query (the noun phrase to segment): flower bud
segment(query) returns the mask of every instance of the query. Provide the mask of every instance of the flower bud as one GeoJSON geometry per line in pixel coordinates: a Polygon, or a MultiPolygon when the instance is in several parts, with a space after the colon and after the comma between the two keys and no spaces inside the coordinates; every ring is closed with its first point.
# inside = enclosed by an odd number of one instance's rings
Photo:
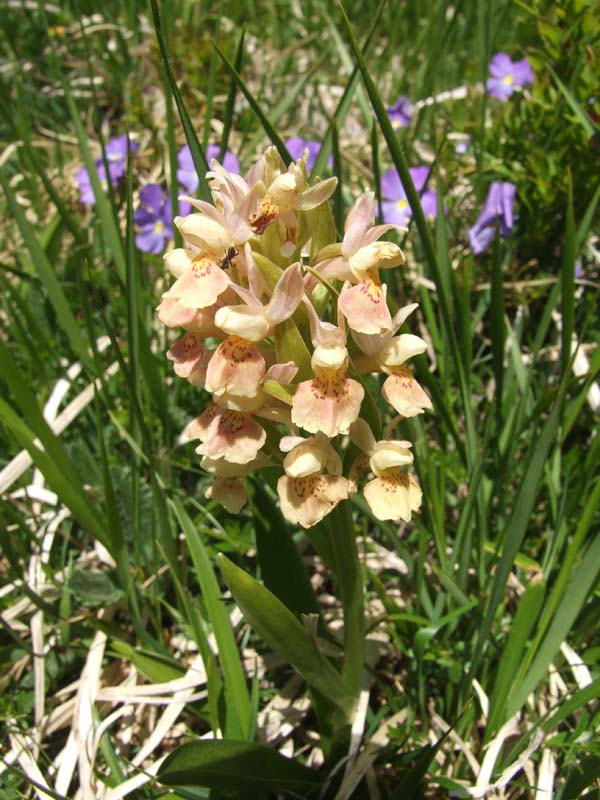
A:
{"type": "Polygon", "coordinates": [[[378,355],[378,360],[381,365],[385,367],[390,367],[399,366],[412,357],[426,351],[427,347],[426,342],[419,337],[411,334],[402,334],[402,335],[392,338],[386,346],[382,349],[378,355]]]}
{"type": "Polygon", "coordinates": [[[229,335],[238,336],[244,339],[254,342],[260,342],[266,337],[270,326],[268,320],[258,312],[246,305],[238,305],[234,306],[226,306],[219,309],[215,315],[215,325],[229,335]]]}
{"type": "Polygon", "coordinates": [[[380,268],[390,268],[398,266],[404,263],[405,259],[402,251],[399,246],[393,243],[384,241],[377,241],[359,248],[349,259],[348,262],[350,269],[357,280],[361,281],[365,278],[370,270],[380,268]]]}
{"type": "Polygon", "coordinates": [[[317,368],[339,370],[345,369],[348,357],[347,349],[341,345],[333,346],[328,346],[318,345],[313,352],[311,359],[311,364],[313,369],[317,368]]]}
{"type": "Polygon", "coordinates": [[[274,204],[278,207],[281,212],[292,210],[297,207],[299,195],[301,191],[297,178],[294,174],[287,172],[277,177],[270,186],[268,192],[274,204]]]}
{"type": "Polygon", "coordinates": [[[231,233],[216,221],[200,213],[193,213],[183,217],[176,217],[175,222],[182,235],[193,244],[212,253],[225,253],[234,244],[231,233]]]}
{"type": "Polygon", "coordinates": [[[370,465],[373,472],[378,476],[382,476],[386,470],[410,464],[413,462],[413,456],[409,449],[412,445],[406,441],[381,441],[376,443],[370,457],[370,465]]]}
{"type": "Polygon", "coordinates": [[[317,446],[309,444],[300,444],[287,454],[283,462],[284,469],[287,475],[294,478],[308,477],[310,475],[322,472],[324,468],[326,460],[326,454],[323,449],[317,446]]]}

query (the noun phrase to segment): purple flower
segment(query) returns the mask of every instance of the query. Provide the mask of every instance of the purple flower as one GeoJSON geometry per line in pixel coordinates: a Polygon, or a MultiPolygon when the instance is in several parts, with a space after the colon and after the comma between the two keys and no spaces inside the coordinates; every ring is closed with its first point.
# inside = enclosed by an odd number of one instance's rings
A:
{"type": "Polygon", "coordinates": [[[494,55],[489,66],[490,77],[487,82],[487,91],[493,96],[500,100],[507,100],[513,93],[516,87],[521,87],[528,83],[533,83],[533,72],[526,58],[513,62],[506,53],[501,52],[494,55]]]}
{"type": "MultiPolygon", "coordinates": [[[[110,184],[115,188],[126,172],[127,148],[127,133],[108,140],[105,150],[106,158],[108,165],[110,184]]],[[[84,166],[78,170],[76,176],[80,191],[80,199],[82,203],[89,205],[95,205],[95,199],[89,174],[84,166]]],[[[103,158],[98,158],[94,162],[103,191],[107,192],[108,184],[103,158]]],[[[138,146],[134,141],[130,141],[131,152],[135,151],[138,146]]]]}
{"type": "MultiPolygon", "coordinates": [[[[119,177],[124,176],[126,171],[127,151],[127,133],[109,140],[107,144],[105,150],[107,162],[109,163],[109,169],[113,164],[116,173],[120,173],[119,177]]],[[[130,140],[130,149],[133,154],[138,146],[136,142],[130,140]]]]}
{"type": "MultiPolygon", "coordinates": [[[[293,137],[285,140],[285,145],[292,158],[296,160],[302,157],[305,149],[308,149],[308,158],[306,164],[307,171],[311,173],[322,146],[320,142],[312,140],[307,140],[300,137],[293,137]]],[[[333,157],[330,155],[327,162],[328,166],[333,163],[333,157]]]]}
{"type": "MultiPolygon", "coordinates": [[[[134,219],[138,229],[138,233],[135,239],[136,245],[141,251],[156,254],[161,253],[167,240],[171,239],[173,235],[171,200],[169,194],[165,195],[160,185],[156,184],[147,184],[140,191],[141,206],[134,212],[134,219]]],[[[189,213],[189,203],[184,211],[180,203],[181,214],[189,213]]]]}
{"type": "MultiPolygon", "coordinates": [[[[90,175],[85,167],[81,167],[76,174],[76,177],[80,192],[80,201],[87,205],[94,205],[96,201],[91,182],[90,175]]],[[[104,163],[101,159],[97,159],[94,163],[96,168],[103,192],[107,192],[108,184],[104,163]]],[[[109,172],[110,184],[114,187],[117,185],[123,174],[119,164],[113,163],[109,163],[109,172]]]]}
{"type": "MultiPolygon", "coordinates": [[[[394,224],[405,227],[412,215],[412,211],[409,205],[404,188],[401,182],[400,177],[396,170],[390,169],[383,174],[381,180],[382,205],[383,219],[385,223],[394,224]]],[[[426,166],[410,167],[410,173],[412,180],[419,195],[424,214],[430,220],[435,219],[437,212],[437,196],[435,190],[424,189],[431,169],[426,166]]]]}
{"type": "Polygon", "coordinates": [[[464,155],[468,152],[470,144],[470,138],[462,139],[457,141],[454,147],[455,153],[458,155],[464,155]]]}
{"type": "Polygon", "coordinates": [[[407,127],[410,123],[413,113],[411,103],[409,98],[405,96],[400,96],[394,104],[386,109],[393,128],[397,130],[402,127],[407,127]]]}
{"type": "MultiPolygon", "coordinates": [[[[182,187],[190,194],[196,193],[199,183],[199,179],[195,167],[189,146],[187,144],[178,152],[178,165],[177,178],[182,187]]],[[[231,173],[240,174],[240,165],[238,159],[229,151],[225,151],[222,163],[222,166],[231,173]]],[[[212,144],[207,147],[205,155],[208,163],[213,159],[218,159],[220,147],[212,144]]]]}
{"type": "Polygon", "coordinates": [[[496,223],[499,223],[500,235],[507,238],[514,225],[514,203],[516,195],[516,186],[509,182],[498,182],[494,181],[490,186],[486,200],[481,212],[475,224],[469,231],[469,238],[472,251],[476,255],[482,253],[489,245],[493,239],[496,231],[496,223]]]}

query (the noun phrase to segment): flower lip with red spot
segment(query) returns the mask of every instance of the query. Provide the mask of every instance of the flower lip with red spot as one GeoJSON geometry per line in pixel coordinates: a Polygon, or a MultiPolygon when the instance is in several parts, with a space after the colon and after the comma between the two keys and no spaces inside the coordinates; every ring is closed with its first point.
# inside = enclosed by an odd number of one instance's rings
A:
{"type": "Polygon", "coordinates": [[[223,408],[217,407],[203,420],[203,414],[198,418],[196,430],[202,442],[195,452],[214,460],[220,459],[237,464],[247,464],[254,460],[266,441],[266,434],[263,428],[253,419],[252,414],[223,408]]]}
{"type": "Polygon", "coordinates": [[[316,473],[308,476],[295,478],[284,475],[279,478],[277,487],[282,513],[289,522],[300,525],[304,528],[311,528],[319,522],[334,509],[337,504],[348,497],[348,481],[343,477],[316,473]]]}
{"type": "Polygon", "coordinates": [[[266,372],[266,362],[255,343],[237,336],[228,336],[216,349],[208,365],[206,379],[206,389],[213,394],[219,395],[226,393],[242,396],[255,396],[266,372]]]}
{"type": "Polygon", "coordinates": [[[402,520],[409,523],[413,511],[419,510],[422,500],[422,493],[418,483],[414,477],[398,468],[387,470],[383,477],[378,477],[366,484],[363,491],[366,500],[374,515],[380,520],[384,521],[388,520],[395,521],[402,520]]]}
{"type": "Polygon", "coordinates": [[[193,259],[188,269],[184,271],[169,290],[164,294],[163,298],[178,300],[182,307],[196,309],[206,308],[215,304],[220,296],[228,289],[231,283],[230,279],[213,257],[203,254],[193,259]]]}
{"type": "Polygon", "coordinates": [[[171,347],[167,353],[167,357],[174,362],[174,372],[180,377],[186,378],[196,385],[203,385],[208,360],[210,353],[204,346],[201,336],[194,333],[189,333],[171,347]]]}
{"type": "Polygon", "coordinates": [[[392,328],[392,317],[387,304],[387,286],[370,277],[368,277],[354,286],[345,283],[339,297],[339,308],[346,318],[352,331],[370,335],[384,333],[392,328]]]}
{"type": "Polygon", "coordinates": [[[431,400],[414,377],[410,369],[404,365],[395,369],[384,382],[382,389],[382,396],[396,411],[401,417],[408,418],[416,416],[426,410],[432,410],[431,400]]]}

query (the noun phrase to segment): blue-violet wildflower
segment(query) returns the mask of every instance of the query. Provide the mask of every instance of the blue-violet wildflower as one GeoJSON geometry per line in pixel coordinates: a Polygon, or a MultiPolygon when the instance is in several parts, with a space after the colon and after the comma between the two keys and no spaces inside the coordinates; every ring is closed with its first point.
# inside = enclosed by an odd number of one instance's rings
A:
{"type": "Polygon", "coordinates": [[[506,53],[500,52],[493,56],[489,66],[490,76],[487,82],[487,90],[491,95],[500,100],[507,100],[513,93],[516,87],[521,87],[528,83],[533,83],[533,72],[526,58],[513,62],[506,53]]]}
{"type": "Polygon", "coordinates": [[[405,96],[400,96],[394,104],[386,109],[393,128],[397,130],[398,129],[409,125],[413,115],[412,106],[409,98],[405,96]]]}
{"type": "MultiPolygon", "coordinates": [[[[405,227],[413,213],[409,204],[399,175],[394,168],[385,172],[381,177],[382,210],[384,223],[399,225],[405,227]]],[[[425,166],[410,167],[410,174],[416,190],[420,195],[421,206],[426,217],[431,220],[436,218],[437,211],[437,196],[435,191],[425,187],[430,171],[429,167],[425,166]]]]}
{"type": "MultiPolygon", "coordinates": [[[[141,206],[134,212],[134,220],[138,229],[138,233],[135,239],[136,245],[141,251],[156,254],[160,254],[173,235],[172,216],[172,208],[170,195],[164,193],[162,187],[158,184],[146,184],[140,191],[141,206]]],[[[191,209],[190,204],[179,201],[179,212],[184,215],[189,213],[191,209]]]]}
{"type": "MultiPolygon", "coordinates": [[[[306,148],[308,151],[308,157],[306,163],[307,172],[311,172],[315,164],[317,158],[322,146],[320,142],[313,140],[307,140],[300,137],[293,137],[285,140],[285,145],[289,153],[295,161],[302,157],[306,148]]],[[[331,155],[327,162],[330,166],[334,160],[331,155]]]]}
{"type": "Polygon", "coordinates": [[[485,251],[495,236],[496,228],[496,223],[499,223],[500,236],[508,237],[514,225],[514,203],[516,195],[516,186],[509,182],[498,182],[494,181],[491,185],[483,208],[475,224],[469,231],[469,238],[472,251],[476,255],[485,251]]]}
{"type": "MultiPolygon", "coordinates": [[[[116,187],[126,171],[127,149],[127,133],[108,140],[105,150],[106,160],[108,164],[108,179],[103,158],[98,158],[94,162],[103,191],[107,192],[109,181],[111,186],[116,187]]],[[[80,202],[89,205],[95,205],[95,198],[89,174],[86,168],[82,167],[75,173],[80,192],[80,202]]],[[[130,148],[133,153],[139,147],[135,142],[130,140],[130,148]]]]}

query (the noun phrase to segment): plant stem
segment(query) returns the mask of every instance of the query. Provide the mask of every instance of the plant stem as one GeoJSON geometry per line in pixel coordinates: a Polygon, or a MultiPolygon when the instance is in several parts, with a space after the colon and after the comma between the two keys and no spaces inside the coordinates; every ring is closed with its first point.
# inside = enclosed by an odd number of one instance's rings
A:
{"type": "MultiPolygon", "coordinates": [[[[334,573],[339,585],[344,618],[344,657],[342,671],[342,676],[356,703],[361,690],[364,670],[365,636],[364,591],[363,576],[359,560],[357,544],[353,526],[350,506],[349,502],[343,502],[331,514],[330,521],[331,543],[335,558],[334,573]]],[[[353,715],[354,707],[348,716],[353,715]]]]}

